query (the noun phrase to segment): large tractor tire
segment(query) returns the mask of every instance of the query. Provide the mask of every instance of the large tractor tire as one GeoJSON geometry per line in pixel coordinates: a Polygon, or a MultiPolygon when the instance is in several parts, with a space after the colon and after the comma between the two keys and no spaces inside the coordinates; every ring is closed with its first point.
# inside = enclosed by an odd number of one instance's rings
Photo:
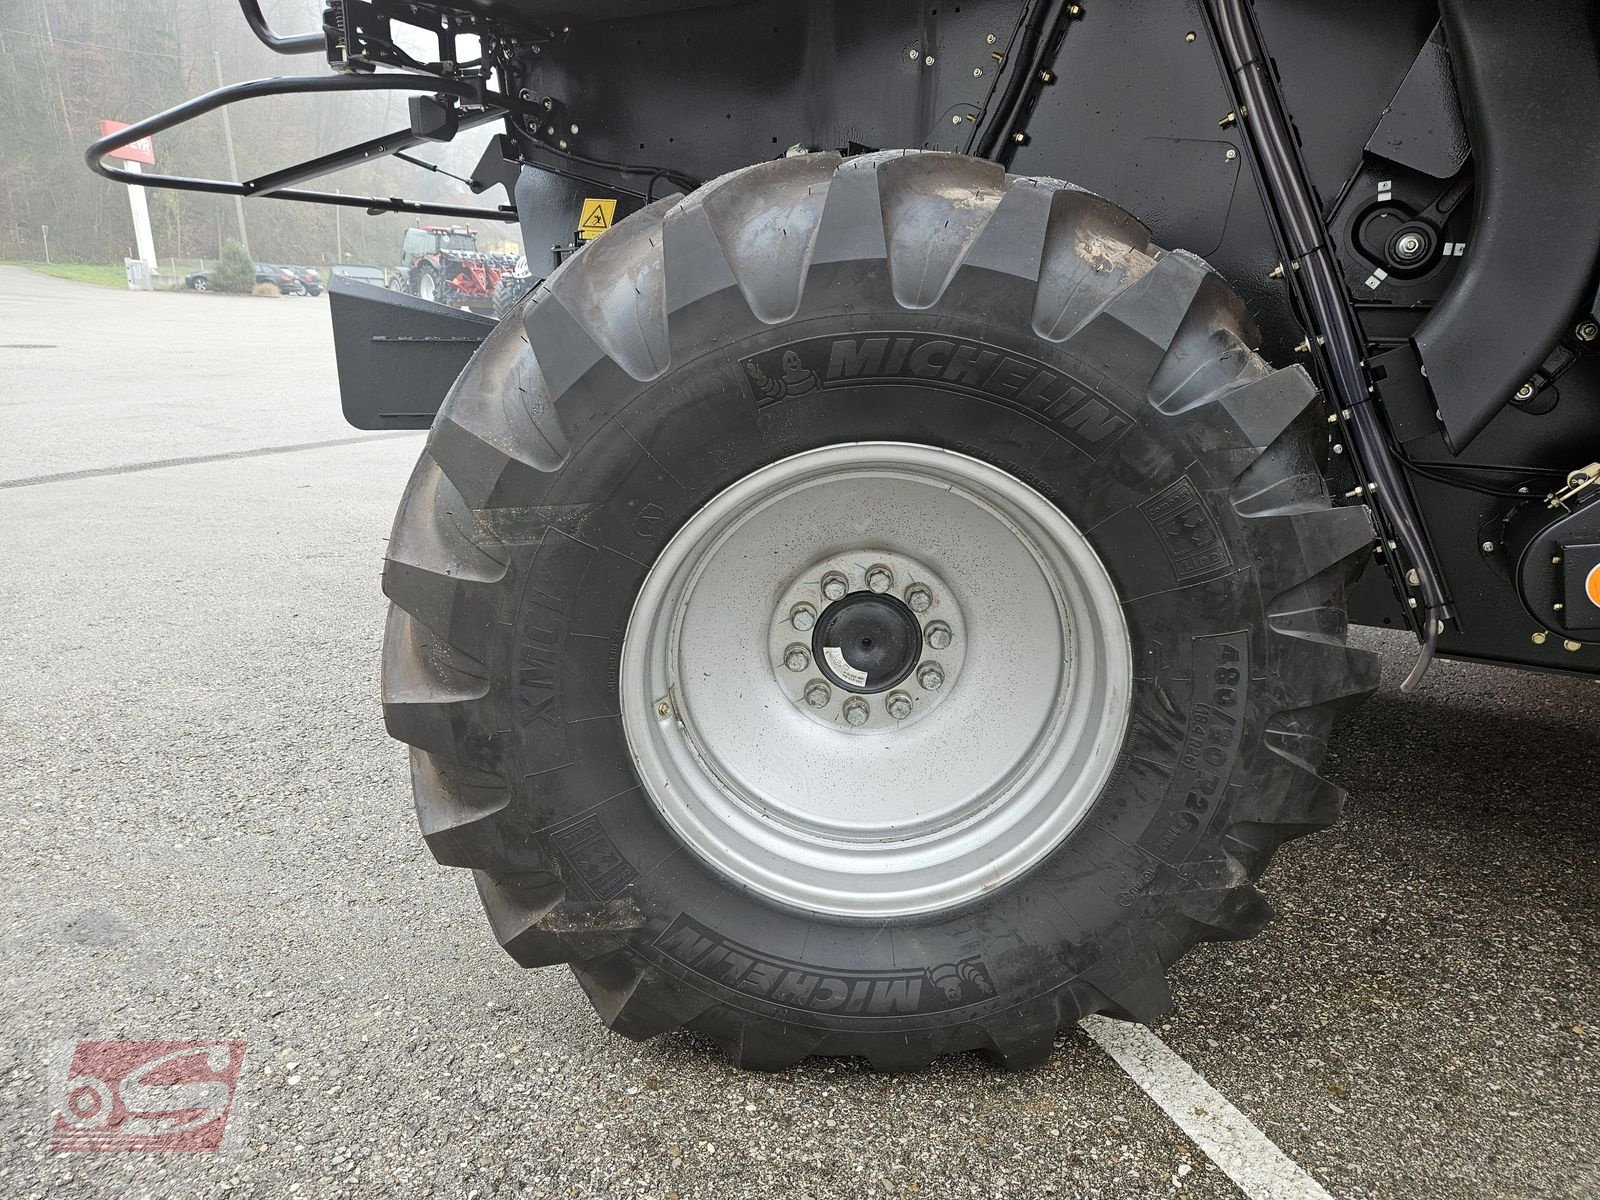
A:
{"type": "Polygon", "coordinates": [[[1280,843],[1335,821],[1343,793],[1316,774],[1335,716],[1374,687],[1374,662],[1345,644],[1344,590],[1370,549],[1366,512],[1331,506],[1324,482],[1325,421],[1305,372],[1265,365],[1241,302],[1200,259],[1155,248],[1136,219],[1057,180],[1008,177],[992,163],[937,153],[883,153],[846,160],[818,154],[753,167],[640,211],[573,258],[490,335],[449,395],[410,483],[389,547],[384,692],[388,730],[410,745],[417,814],[438,861],[471,870],[497,940],[524,966],[568,963],[606,1025],[636,1039],[683,1027],[711,1037],[740,1066],[778,1070],[808,1055],[862,1056],[880,1070],[914,1069],[947,1052],[982,1049],[1013,1069],[1045,1061],[1059,1030],[1094,1012],[1150,1023],[1170,1010],[1166,968],[1198,941],[1251,937],[1272,914],[1255,885],[1280,843]]]}
{"type": "Polygon", "coordinates": [[[518,303],[522,301],[534,287],[536,281],[529,275],[515,274],[509,272],[502,274],[497,282],[493,297],[493,314],[496,320],[503,320],[518,303]]]}
{"type": "Polygon", "coordinates": [[[446,303],[445,286],[437,269],[431,265],[425,264],[417,269],[417,294],[420,299],[431,302],[446,303]]]}

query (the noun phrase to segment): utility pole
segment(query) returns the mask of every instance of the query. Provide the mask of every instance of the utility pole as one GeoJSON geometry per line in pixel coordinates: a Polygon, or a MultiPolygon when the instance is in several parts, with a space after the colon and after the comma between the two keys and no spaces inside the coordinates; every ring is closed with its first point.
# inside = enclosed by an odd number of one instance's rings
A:
{"type": "MultiPolygon", "coordinates": [[[[342,264],[343,260],[342,239],[342,205],[334,205],[334,211],[336,230],[336,264],[342,264]]],[[[337,193],[340,189],[335,189],[337,193]]]]}
{"type": "MultiPolygon", "coordinates": [[[[239,176],[229,115],[227,106],[222,106],[221,111],[231,180],[237,180],[239,176]]],[[[239,232],[239,239],[248,256],[249,246],[244,215],[243,198],[235,194],[234,201],[239,232]]],[[[224,80],[219,52],[214,50],[213,55],[217,79],[218,87],[224,86],[224,80]]]]}

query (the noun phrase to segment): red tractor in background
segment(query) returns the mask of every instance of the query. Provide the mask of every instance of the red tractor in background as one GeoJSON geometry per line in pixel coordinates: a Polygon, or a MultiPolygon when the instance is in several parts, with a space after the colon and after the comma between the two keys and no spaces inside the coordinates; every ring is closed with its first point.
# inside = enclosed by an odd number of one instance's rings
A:
{"type": "Polygon", "coordinates": [[[493,311],[495,291],[501,275],[514,265],[515,256],[482,252],[478,249],[476,232],[468,227],[421,226],[406,230],[399,269],[391,277],[391,286],[423,299],[455,307],[493,311]]]}

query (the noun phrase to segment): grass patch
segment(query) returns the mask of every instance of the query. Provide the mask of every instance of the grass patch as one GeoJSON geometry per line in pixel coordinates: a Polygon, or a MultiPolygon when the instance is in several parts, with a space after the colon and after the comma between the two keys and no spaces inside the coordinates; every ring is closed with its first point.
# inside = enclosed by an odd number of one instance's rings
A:
{"type": "Polygon", "coordinates": [[[21,267],[55,277],[89,284],[126,289],[127,277],[125,268],[119,264],[86,264],[58,263],[48,264],[40,262],[23,261],[4,264],[21,267]]]}

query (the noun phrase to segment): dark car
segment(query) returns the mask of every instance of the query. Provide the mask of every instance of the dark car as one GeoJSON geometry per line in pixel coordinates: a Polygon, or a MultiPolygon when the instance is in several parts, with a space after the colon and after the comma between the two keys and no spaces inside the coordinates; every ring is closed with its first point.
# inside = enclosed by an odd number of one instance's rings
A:
{"type": "Polygon", "coordinates": [[[322,277],[316,269],[302,266],[291,266],[286,268],[299,279],[304,289],[304,293],[312,297],[320,296],[324,289],[322,277]]]}
{"type": "Polygon", "coordinates": [[[296,273],[294,269],[281,265],[257,263],[256,268],[256,284],[268,283],[275,284],[284,295],[305,295],[307,290],[306,284],[296,273]]]}
{"type": "MultiPolygon", "coordinates": [[[[271,283],[284,293],[303,295],[308,293],[310,285],[290,268],[269,264],[255,263],[255,284],[271,283]]],[[[212,270],[193,272],[185,277],[185,288],[202,292],[212,290],[212,270]]],[[[319,294],[322,287],[319,277],[316,291],[309,294],[319,294]]]]}

